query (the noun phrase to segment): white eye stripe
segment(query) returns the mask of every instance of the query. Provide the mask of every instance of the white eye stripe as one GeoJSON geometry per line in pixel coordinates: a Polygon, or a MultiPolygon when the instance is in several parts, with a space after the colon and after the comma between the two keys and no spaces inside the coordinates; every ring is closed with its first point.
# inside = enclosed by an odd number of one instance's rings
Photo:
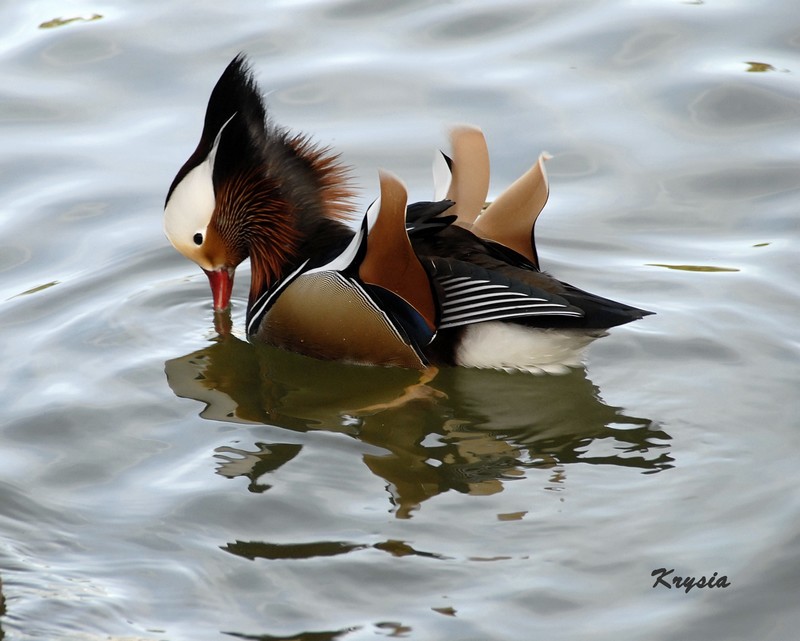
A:
{"type": "Polygon", "coordinates": [[[213,184],[213,173],[217,150],[224,129],[236,115],[235,112],[221,127],[207,156],[202,162],[188,172],[175,187],[165,208],[164,229],[168,238],[175,248],[189,258],[197,262],[196,252],[198,245],[194,240],[197,234],[204,236],[213,214],[216,200],[213,184]]]}
{"type": "Polygon", "coordinates": [[[237,114],[238,111],[232,114],[228,119],[220,128],[218,132],[208,156],[206,160],[210,163],[211,169],[211,173],[213,176],[213,172],[214,164],[216,159],[216,155],[220,140],[223,132],[226,127],[237,114]]]}
{"type": "Polygon", "coordinates": [[[212,180],[212,165],[208,156],[202,163],[190,170],[176,186],[165,208],[164,227],[166,235],[175,247],[184,253],[182,246],[192,244],[194,235],[200,230],[205,230],[210,222],[215,204],[215,197],[212,180]]]}

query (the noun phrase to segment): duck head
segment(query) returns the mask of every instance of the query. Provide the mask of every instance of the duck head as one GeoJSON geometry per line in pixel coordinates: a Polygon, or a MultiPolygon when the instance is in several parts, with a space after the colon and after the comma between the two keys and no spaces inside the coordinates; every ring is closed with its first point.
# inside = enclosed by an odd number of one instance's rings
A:
{"type": "Polygon", "coordinates": [[[298,261],[305,240],[320,226],[347,219],[352,213],[346,171],[329,150],[317,147],[302,135],[293,135],[273,124],[268,118],[261,95],[244,56],[240,54],[228,65],[211,93],[198,146],[176,175],[166,196],[164,226],[167,238],[179,252],[199,265],[209,278],[215,311],[221,311],[229,307],[235,269],[246,258],[251,258],[251,299],[298,261]]]}

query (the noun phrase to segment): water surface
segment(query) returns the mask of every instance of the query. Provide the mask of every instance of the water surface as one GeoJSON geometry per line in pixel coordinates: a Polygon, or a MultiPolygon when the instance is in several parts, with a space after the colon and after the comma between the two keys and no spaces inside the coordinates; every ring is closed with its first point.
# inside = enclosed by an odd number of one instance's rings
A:
{"type": "Polygon", "coordinates": [[[0,628],[8,639],[250,639],[357,640],[392,636],[413,639],[792,639],[800,622],[796,602],[800,564],[798,473],[798,158],[800,31],[783,3],[703,2],[332,2],[19,3],[2,8],[0,131],[0,326],[3,330],[0,435],[0,576],[5,603],[0,628]],[[379,166],[400,174],[417,200],[431,197],[430,161],[450,122],[471,122],[484,127],[492,154],[492,195],[496,194],[548,150],[552,197],[536,228],[545,268],[577,286],[658,312],[593,343],[584,367],[561,377],[447,369],[423,386],[412,371],[342,367],[247,344],[242,336],[248,274],[242,269],[234,292],[233,335],[221,340],[215,331],[206,277],[171,248],[160,230],[163,199],[174,174],[196,144],[209,91],[226,63],[241,49],[249,53],[276,120],[337,148],[354,168],[364,207],[376,194],[379,166]],[[653,589],[652,570],[664,567],[682,576],[727,575],[730,588],[653,589]]]}

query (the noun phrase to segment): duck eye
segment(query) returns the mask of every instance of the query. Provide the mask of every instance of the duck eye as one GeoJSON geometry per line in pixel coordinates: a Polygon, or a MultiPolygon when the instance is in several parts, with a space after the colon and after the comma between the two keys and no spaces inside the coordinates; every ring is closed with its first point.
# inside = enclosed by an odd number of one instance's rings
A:
{"type": "Polygon", "coordinates": [[[202,234],[198,232],[193,236],[193,240],[195,244],[199,246],[203,243],[203,236],[202,234]]]}

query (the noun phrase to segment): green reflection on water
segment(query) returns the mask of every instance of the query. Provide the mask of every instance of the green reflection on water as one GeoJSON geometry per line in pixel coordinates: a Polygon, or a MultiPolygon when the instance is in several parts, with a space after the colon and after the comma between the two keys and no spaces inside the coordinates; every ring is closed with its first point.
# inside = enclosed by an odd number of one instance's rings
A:
{"type": "Polygon", "coordinates": [[[319,557],[328,557],[346,554],[355,550],[360,550],[369,547],[362,544],[350,544],[342,542],[335,542],[325,541],[308,543],[278,544],[259,542],[251,542],[237,541],[227,545],[223,549],[238,556],[252,560],[259,558],[272,560],[285,559],[307,559],[319,557]]]}
{"type": "Polygon", "coordinates": [[[229,636],[250,641],[335,641],[352,632],[359,630],[359,626],[335,631],[303,632],[294,633],[287,636],[259,635],[252,635],[230,632],[223,633],[229,636]]]}
{"type": "Polygon", "coordinates": [[[56,280],[31,288],[13,296],[9,300],[15,298],[32,294],[40,292],[56,285],[60,284],[61,281],[56,280]]]}
{"type": "Polygon", "coordinates": [[[765,72],[776,71],[776,68],[772,65],[767,63],[752,61],[746,61],[745,64],[748,65],[747,72],[765,72]]]}
{"type": "Polygon", "coordinates": [[[662,267],[667,269],[676,270],[696,272],[739,272],[739,268],[732,268],[715,266],[699,265],[683,265],[661,264],[649,263],[648,266],[662,267]]]}
{"type": "MultiPolygon", "coordinates": [[[[667,435],[648,419],[626,415],[622,409],[606,405],[582,368],[561,376],[539,376],[462,368],[443,368],[432,380],[421,378],[420,372],[398,368],[364,367],[316,360],[263,345],[253,345],[229,335],[192,354],[166,362],[167,381],[176,395],[204,402],[203,418],[241,423],[268,424],[295,431],[321,430],[344,433],[385,451],[379,454],[363,454],[362,461],[372,473],[385,480],[396,518],[409,518],[425,501],[450,490],[475,495],[488,495],[502,491],[505,484],[523,476],[531,469],[548,470],[546,488],[558,491],[567,481],[567,465],[581,463],[626,466],[649,474],[671,467],[667,435]],[[602,440],[602,447],[591,447],[602,440]]],[[[250,491],[263,492],[271,487],[260,479],[293,460],[302,446],[258,442],[251,448],[217,448],[218,473],[229,478],[248,477],[250,491]]]]}
{"type": "Polygon", "coordinates": [[[415,556],[444,560],[449,558],[435,553],[420,551],[415,549],[405,541],[389,540],[370,545],[335,541],[323,541],[304,543],[278,544],[266,542],[247,541],[237,541],[226,545],[222,549],[235,555],[250,560],[260,559],[273,560],[295,560],[337,556],[367,549],[373,549],[386,552],[396,557],[415,556]]]}
{"type": "Polygon", "coordinates": [[[88,16],[79,16],[68,18],[58,17],[42,23],[39,26],[40,29],[50,29],[65,26],[77,22],[90,22],[102,19],[103,15],[95,13],[88,16]]]}
{"type": "Polygon", "coordinates": [[[257,450],[253,452],[228,446],[216,448],[216,458],[221,461],[216,473],[229,478],[244,476],[249,478],[251,482],[248,488],[251,492],[261,493],[271,488],[271,485],[258,483],[259,479],[267,473],[272,472],[291,460],[301,451],[302,445],[281,443],[277,444],[267,444],[256,442],[257,450]]]}

